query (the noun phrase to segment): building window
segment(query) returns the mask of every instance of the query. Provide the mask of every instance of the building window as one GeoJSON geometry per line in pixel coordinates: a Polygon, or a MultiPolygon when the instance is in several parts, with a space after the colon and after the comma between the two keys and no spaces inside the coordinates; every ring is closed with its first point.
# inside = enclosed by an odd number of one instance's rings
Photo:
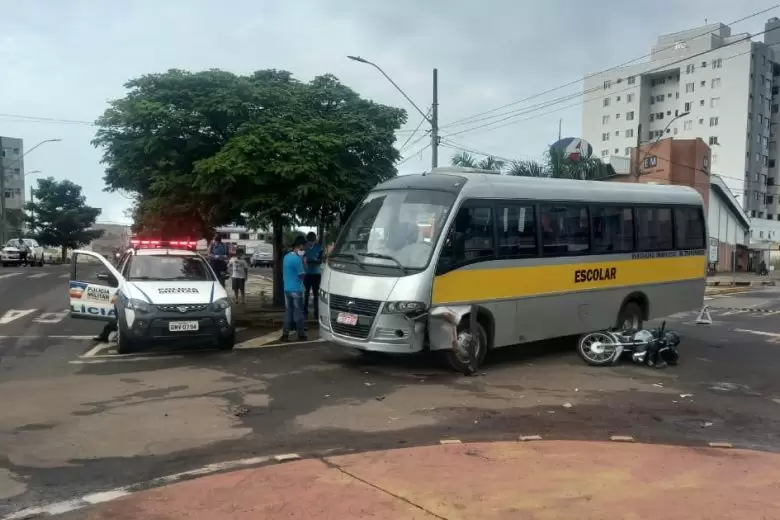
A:
{"type": "Polygon", "coordinates": [[[498,243],[499,257],[507,258],[524,258],[537,256],[537,236],[534,206],[508,204],[498,208],[498,243]]]}
{"type": "Polygon", "coordinates": [[[655,97],[651,96],[650,99],[650,103],[651,105],[655,103],[655,97]]]}
{"type": "Polygon", "coordinates": [[[710,99],[710,108],[717,108],[719,104],[719,97],[714,97],[710,99]]]}
{"type": "Polygon", "coordinates": [[[634,247],[634,236],[633,213],[631,208],[609,207],[593,207],[592,220],[591,226],[593,235],[592,254],[608,254],[633,251],[634,247]]]}
{"type": "Polygon", "coordinates": [[[9,190],[5,190],[5,194],[4,192],[5,198],[11,198],[12,196],[12,192],[9,190]]]}
{"type": "Polygon", "coordinates": [[[705,124],[704,123],[704,118],[699,118],[698,120],[698,124],[701,125],[705,124]]]}
{"type": "Polygon", "coordinates": [[[618,155],[619,153],[619,148],[615,148],[614,151],[615,155],[618,155]]]}
{"type": "Polygon", "coordinates": [[[603,151],[602,149],[601,156],[603,157],[607,157],[609,155],[609,151],[605,149],[603,151]]]}
{"type": "Polygon", "coordinates": [[[684,105],[684,112],[690,112],[691,108],[691,102],[685,102],[684,105]]]}
{"type": "Polygon", "coordinates": [[[616,137],[620,135],[620,131],[618,129],[617,131],[616,129],[615,134],[616,137]]]}
{"type": "Polygon", "coordinates": [[[634,101],[634,94],[632,93],[630,93],[626,95],[626,102],[629,103],[634,101]]]}
{"type": "Polygon", "coordinates": [[[717,145],[719,144],[717,136],[710,136],[709,139],[709,144],[710,146],[717,145]]]}
{"type": "Polygon", "coordinates": [[[629,138],[634,136],[634,129],[627,129],[625,132],[625,137],[629,138]]]}
{"type": "Polygon", "coordinates": [[[713,164],[717,162],[718,157],[717,154],[712,154],[711,157],[711,161],[713,164]]]}
{"type": "Polygon", "coordinates": [[[709,126],[711,127],[718,126],[718,122],[719,118],[717,117],[710,117],[709,120],[709,126]]]}
{"type": "Polygon", "coordinates": [[[778,113],[778,104],[773,104],[771,107],[771,113],[774,114],[778,113]]]}
{"type": "Polygon", "coordinates": [[[630,156],[631,154],[631,147],[626,147],[625,150],[624,155],[626,156],[630,156]]]}
{"type": "Polygon", "coordinates": [[[695,65],[691,64],[690,64],[686,66],[686,73],[689,74],[693,73],[695,69],[695,65]]]}
{"type": "Polygon", "coordinates": [[[609,122],[609,115],[603,115],[602,118],[602,124],[608,124],[609,122]]]}
{"type": "Polygon", "coordinates": [[[686,83],[686,93],[690,93],[694,92],[695,86],[695,84],[691,82],[692,83],[686,83]]]}
{"type": "Polygon", "coordinates": [[[637,245],[639,250],[644,251],[661,251],[673,249],[674,232],[672,220],[672,212],[670,208],[636,208],[638,226],[637,245]]]}
{"type": "Polygon", "coordinates": [[[627,79],[627,84],[631,85],[635,84],[635,77],[633,76],[629,76],[627,79]]]}
{"type": "Polygon", "coordinates": [[[712,68],[721,68],[722,66],[722,59],[718,58],[719,59],[712,60],[712,68]]]}
{"type": "Polygon", "coordinates": [[[557,256],[580,255],[588,254],[589,248],[589,225],[588,210],[586,206],[572,205],[540,205],[540,210],[543,252],[544,256],[557,256]]]}
{"type": "Polygon", "coordinates": [[[664,113],[662,112],[658,112],[660,113],[656,113],[656,119],[660,120],[664,118],[664,113]]]}
{"type": "Polygon", "coordinates": [[[617,102],[620,102],[621,98],[621,96],[617,96],[616,99],[617,102]]]}
{"type": "Polygon", "coordinates": [[[721,78],[713,78],[711,82],[711,88],[715,89],[720,87],[721,85],[721,78]]]}
{"type": "Polygon", "coordinates": [[[700,87],[704,88],[706,85],[706,81],[702,80],[700,83],[700,87]]]}
{"type": "Polygon", "coordinates": [[[634,120],[634,111],[631,111],[626,113],[626,120],[630,121],[633,120],[634,120]]]}
{"type": "Polygon", "coordinates": [[[663,94],[661,95],[656,96],[656,101],[659,102],[663,102],[665,98],[665,97],[663,94]]]}
{"type": "Polygon", "coordinates": [[[652,112],[649,116],[649,121],[652,122],[655,120],[655,114],[653,113],[652,112]]]}
{"type": "Polygon", "coordinates": [[[610,98],[604,98],[603,102],[603,106],[606,107],[608,107],[610,104],[610,98]]]}
{"type": "Polygon", "coordinates": [[[603,85],[604,89],[606,89],[610,88],[612,83],[611,80],[605,80],[603,85]]]}
{"type": "Polygon", "coordinates": [[[604,132],[606,133],[602,133],[602,141],[608,141],[610,136],[609,132],[604,132]]]}

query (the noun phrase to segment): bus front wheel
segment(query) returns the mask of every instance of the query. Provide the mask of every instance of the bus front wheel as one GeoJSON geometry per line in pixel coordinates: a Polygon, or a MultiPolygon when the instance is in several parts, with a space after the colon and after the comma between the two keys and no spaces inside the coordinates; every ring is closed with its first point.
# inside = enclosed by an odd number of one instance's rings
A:
{"type": "MultiPolygon", "coordinates": [[[[475,358],[471,368],[475,370],[481,365],[485,358],[488,350],[488,336],[482,324],[478,322],[478,335],[475,358]]],[[[466,372],[468,368],[469,360],[462,358],[464,357],[454,350],[448,350],[444,352],[445,362],[448,366],[454,370],[462,373],[466,372]]],[[[470,338],[469,327],[469,320],[465,318],[457,328],[458,342],[466,341],[470,338]]]]}

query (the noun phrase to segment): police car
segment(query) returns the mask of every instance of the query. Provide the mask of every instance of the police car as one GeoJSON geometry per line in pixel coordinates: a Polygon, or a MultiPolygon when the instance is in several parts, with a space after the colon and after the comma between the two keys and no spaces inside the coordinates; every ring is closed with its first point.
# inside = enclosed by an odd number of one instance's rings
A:
{"type": "Polygon", "coordinates": [[[72,253],[69,288],[70,314],[72,318],[115,323],[118,330],[118,349],[120,353],[133,352],[149,344],[181,341],[194,342],[209,342],[224,350],[231,350],[235,343],[235,327],[233,309],[227,293],[207,261],[195,251],[196,241],[180,241],[132,240],[132,247],[117,260],[115,265],[102,255],[91,251],[77,250],[72,253]]]}

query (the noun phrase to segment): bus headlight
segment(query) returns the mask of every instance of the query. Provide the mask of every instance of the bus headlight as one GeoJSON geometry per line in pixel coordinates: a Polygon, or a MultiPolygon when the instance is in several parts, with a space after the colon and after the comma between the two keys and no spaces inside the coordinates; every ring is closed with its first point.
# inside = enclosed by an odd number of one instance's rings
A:
{"type": "Polygon", "coordinates": [[[324,304],[328,304],[328,293],[326,292],[322,289],[320,289],[319,292],[319,297],[320,301],[324,303],[324,304]]]}
{"type": "Polygon", "coordinates": [[[423,311],[426,307],[425,303],[413,301],[396,301],[394,302],[388,302],[384,304],[383,312],[390,314],[400,314],[417,313],[423,311]]]}

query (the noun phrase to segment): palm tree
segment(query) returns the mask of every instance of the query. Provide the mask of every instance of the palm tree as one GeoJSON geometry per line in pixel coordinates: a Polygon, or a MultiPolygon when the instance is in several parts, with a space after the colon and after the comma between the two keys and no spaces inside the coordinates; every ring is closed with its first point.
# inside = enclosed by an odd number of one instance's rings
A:
{"type": "Polygon", "coordinates": [[[591,157],[573,161],[565,157],[562,151],[557,149],[551,149],[546,154],[543,162],[529,160],[512,163],[506,173],[510,175],[519,176],[542,177],[575,179],[584,180],[599,180],[607,178],[615,174],[614,168],[610,165],[604,163],[597,158],[591,157]]]}
{"type": "Polygon", "coordinates": [[[451,165],[454,166],[471,168],[494,171],[494,173],[501,174],[506,162],[492,156],[488,156],[480,160],[478,160],[470,153],[464,151],[454,155],[451,159],[451,165]]]}

